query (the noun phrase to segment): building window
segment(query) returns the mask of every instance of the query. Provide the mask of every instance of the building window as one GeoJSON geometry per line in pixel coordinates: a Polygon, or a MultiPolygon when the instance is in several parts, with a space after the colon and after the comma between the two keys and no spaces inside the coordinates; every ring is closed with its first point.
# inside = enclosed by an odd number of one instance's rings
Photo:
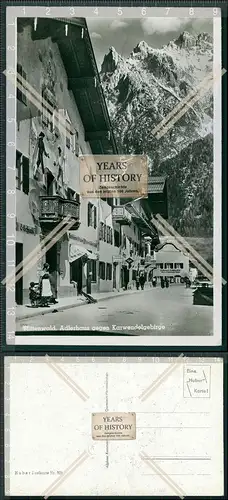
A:
{"type": "Polygon", "coordinates": [[[54,196],[56,193],[56,181],[53,175],[49,170],[46,175],[46,187],[47,195],[50,196],[54,196]]]}
{"type": "Polygon", "coordinates": [[[92,282],[96,282],[97,280],[97,261],[95,260],[91,260],[91,266],[92,278],[92,282]]]}
{"type": "Polygon", "coordinates": [[[106,242],[107,240],[107,227],[104,223],[103,234],[103,241],[106,242]]]}
{"type": "Polygon", "coordinates": [[[17,87],[17,99],[21,101],[24,105],[27,105],[26,86],[25,88],[26,76],[26,74],[20,64],[17,64],[17,71],[18,75],[17,77],[17,81],[20,86],[20,88],[17,87]]]}
{"type": "Polygon", "coordinates": [[[16,187],[18,190],[22,190],[22,153],[16,151],[16,187]]]}
{"type": "Polygon", "coordinates": [[[97,207],[95,206],[93,206],[93,226],[96,230],[97,226],[97,207]]]}
{"type": "Polygon", "coordinates": [[[113,231],[111,227],[107,226],[102,222],[100,224],[100,231],[99,238],[100,240],[112,245],[113,243],[113,231]]]}
{"type": "Polygon", "coordinates": [[[88,218],[88,226],[92,226],[92,206],[94,206],[90,203],[88,203],[88,214],[87,212],[88,218]]]}
{"type": "Polygon", "coordinates": [[[49,90],[45,88],[45,89],[42,90],[42,121],[45,126],[52,132],[53,132],[54,128],[54,115],[56,106],[55,105],[55,101],[54,97],[49,90]]]}
{"type": "Polygon", "coordinates": [[[108,243],[112,245],[113,241],[112,228],[108,226],[107,229],[107,243],[108,243]]]}
{"type": "Polygon", "coordinates": [[[68,188],[66,192],[67,196],[67,199],[70,200],[76,201],[79,205],[80,203],[80,195],[70,188],[68,188]]]}
{"type": "Polygon", "coordinates": [[[116,230],[114,230],[114,246],[119,247],[120,247],[120,233],[116,230]]]}
{"type": "Polygon", "coordinates": [[[93,204],[89,202],[88,205],[88,226],[90,226],[96,229],[97,227],[97,207],[93,205],[93,204]]]}
{"type": "Polygon", "coordinates": [[[67,110],[64,110],[64,114],[66,123],[66,147],[70,150],[78,157],[80,148],[79,147],[79,135],[77,130],[73,130],[72,126],[67,110]]]}
{"type": "Polygon", "coordinates": [[[105,263],[103,262],[99,262],[99,275],[100,279],[105,280],[105,263]]]}
{"type": "MultiPolygon", "coordinates": [[[[66,147],[71,150],[72,150],[73,146],[73,135],[71,131],[68,130],[70,129],[67,125],[66,132],[66,147]]],[[[66,121],[66,125],[70,124],[68,123],[70,122],[66,121]]]]}
{"type": "Polygon", "coordinates": [[[78,158],[79,154],[79,135],[77,131],[75,131],[74,138],[74,151],[73,151],[76,157],[77,156],[78,158]]]}
{"type": "Polygon", "coordinates": [[[101,222],[100,224],[99,237],[100,240],[103,241],[104,227],[104,223],[101,222]]]}
{"type": "Polygon", "coordinates": [[[70,188],[68,188],[67,191],[67,199],[70,200],[74,200],[75,198],[75,191],[70,188]]]}
{"type": "Polygon", "coordinates": [[[30,193],[29,192],[29,159],[23,155],[18,151],[16,151],[16,188],[21,191],[22,191],[26,194],[30,193]]]}
{"type": "Polygon", "coordinates": [[[112,264],[108,263],[106,265],[106,280],[111,280],[112,278],[112,264]]]}
{"type": "Polygon", "coordinates": [[[183,269],[183,263],[175,263],[174,266],[174,268],[178,270],[183,269]]]}
{"type": "Polygon", "coordinates": [[[173,263],[165,263],[164,266],[164,268],[168,270],[172,270],[173,268],[173,263]]]}

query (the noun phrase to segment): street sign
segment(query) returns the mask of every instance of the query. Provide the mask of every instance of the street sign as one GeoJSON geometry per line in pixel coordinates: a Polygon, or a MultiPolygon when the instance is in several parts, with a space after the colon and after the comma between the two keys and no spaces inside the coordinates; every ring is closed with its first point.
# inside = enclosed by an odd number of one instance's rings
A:
{"type": "Polygon", "coordinates": [[[130,257],[126,259],[126,262],[129,264],[131,264],[134,260],[130,257]]]}
{"type": "Polygon", "coordinates": [[[116,255],[118,256],[113,256],[113,264],[114,262],[118,263],[122,263],[123,259],[124,258],[120,255],[116,255]]]}

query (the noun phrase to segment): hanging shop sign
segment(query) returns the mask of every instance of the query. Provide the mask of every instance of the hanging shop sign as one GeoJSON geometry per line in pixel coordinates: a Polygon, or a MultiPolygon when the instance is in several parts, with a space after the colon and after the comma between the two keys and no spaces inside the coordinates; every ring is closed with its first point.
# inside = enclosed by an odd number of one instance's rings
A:
{"type": "Polygon", "coordinates": [[[160,272],[166,274],[168,273],[175,274],[181,271],[179,270],[181,269],[159,269],[160,272]]]}
{"type": "Polygon", "coordinates": [[[98,244],[97,242],[94,242],[78,236],[73,235],[72,233],[69,233],[70,239],[77,241],[83,244],[92,246],[96,248],[97,248],[98,244]]]}
{"type": "Polygon", "coordinates": [[[29,234],[37,235],[38,233],[38,229],[37,227],[33,227],[20,223],[17,220],[16,222],[16,231],[21,231],[26,233],[29,234]]]}
{"type": "Polygon", "coordinates": [[[131,264],[135,261],[130,257],[126,259],[126,262],[129,264],[131,264]]]}
{"type": "Polygon", "coordinates": [[[116,255],[118,256],[113,256],[113,263],[122,263],[123,261],[123,257],[120,255],[116,255]]]}
{"type": "Polygon", "coordinates": [[[71,263],[76,260],[83,257],[85,261],[86,260],[90,259],[94,260],[97,260],[98,256],[94,253],[80,246],[73,243],[70,243],[69,246],[69,263],[71,263]]]}
{"type": "Polygon", "coordinates": [[[132,221],[131,215],[126,209],[124,206],[117,206],[113,208],[112,217],[114,222],[124,225],[131,225],[131,221],[132,221]]]}

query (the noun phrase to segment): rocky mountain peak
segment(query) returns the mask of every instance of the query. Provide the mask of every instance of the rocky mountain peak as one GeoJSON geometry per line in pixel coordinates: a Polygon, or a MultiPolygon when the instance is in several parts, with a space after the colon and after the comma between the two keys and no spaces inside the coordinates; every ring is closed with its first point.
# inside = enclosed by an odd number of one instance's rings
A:
{"type": "Polygon", "coordinates": [[[151,47],[144,41],[140,41],[133,50],[132,53],[132,54],[141,53],[148,53],[151,49],[151,47]]]}
{"type": "Polygon", "coordinates": [[[105,55],[104,58],[101,68],[101,73],[111,73],[115,71],[119,62],[122,58],[121,57],[118,53],[113,46],[111,47],[110,48],[108,54],[105,55]]]}
{"type": "Polygon", "coordinates": [[[189,48],[194,46],[195,44],[196,46],[196,37],[190,34],[189,32],[185,31],[179,35],[178,39],[175,40],[175,43],[178,47],[183,48],[189,48]]]}
{"type": "Polygon", "coordinates": [[[199,42],[203,42],[208,44],[209,45],[213,46],[213,37],[209,34],[205,32],[198,34],[197,41],[199,42]]]}
{"type": "Polygon", "coordinates": [[[193,105],[188,106],[182,116],[158,139],[152,133],[153,129],[160,124],[205,77],[212,70],[213,58],[213,41],[208,33],[204,33],[193,35],[184,30],[177,39],[160,48],[152,48],[144,41],[140,41],[131,52],[129,58],[120,56],[112,46],[103,61],[101,72],[101,80],[119,150],[122,154],[142,154],[146,150],[154,175],[168,175],[169,197],[172,201],[170,209],[170,221],[184,235],[210,235],[212,230],[213,194],[213,141],[210,134],[213,129],[213,93],[209,92],[193,105]],[[194,216],[199,221],[196,228],[194,216]],[[203,178],[201,171],[206,172],[203,178]]]}

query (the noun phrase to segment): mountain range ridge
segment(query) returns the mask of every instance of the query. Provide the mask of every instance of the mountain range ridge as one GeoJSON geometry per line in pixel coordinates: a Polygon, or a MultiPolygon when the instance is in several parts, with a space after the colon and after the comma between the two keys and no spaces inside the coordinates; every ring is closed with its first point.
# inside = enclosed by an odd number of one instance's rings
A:
{"type": "Polygon", "coordinates": [[[152,133],[153,129],[193,90],[213,71],[213,40],[210,34],[204,33],[193,35],[185,31],[176,38],[160,48],[152,48],[144,41],[139,42],[130,53],[128,57],[122,57],[112,46],[104,58],[101,68],[100,77],[118,147],[122,154],[147,154],[150,172],[154,175],[166,175],[168,182],[169,221],[182,236],[211,239],[213,235],[213,94],[210,90],[195,103],[187,108],[185,114],[158,140],[152,133]]]}

